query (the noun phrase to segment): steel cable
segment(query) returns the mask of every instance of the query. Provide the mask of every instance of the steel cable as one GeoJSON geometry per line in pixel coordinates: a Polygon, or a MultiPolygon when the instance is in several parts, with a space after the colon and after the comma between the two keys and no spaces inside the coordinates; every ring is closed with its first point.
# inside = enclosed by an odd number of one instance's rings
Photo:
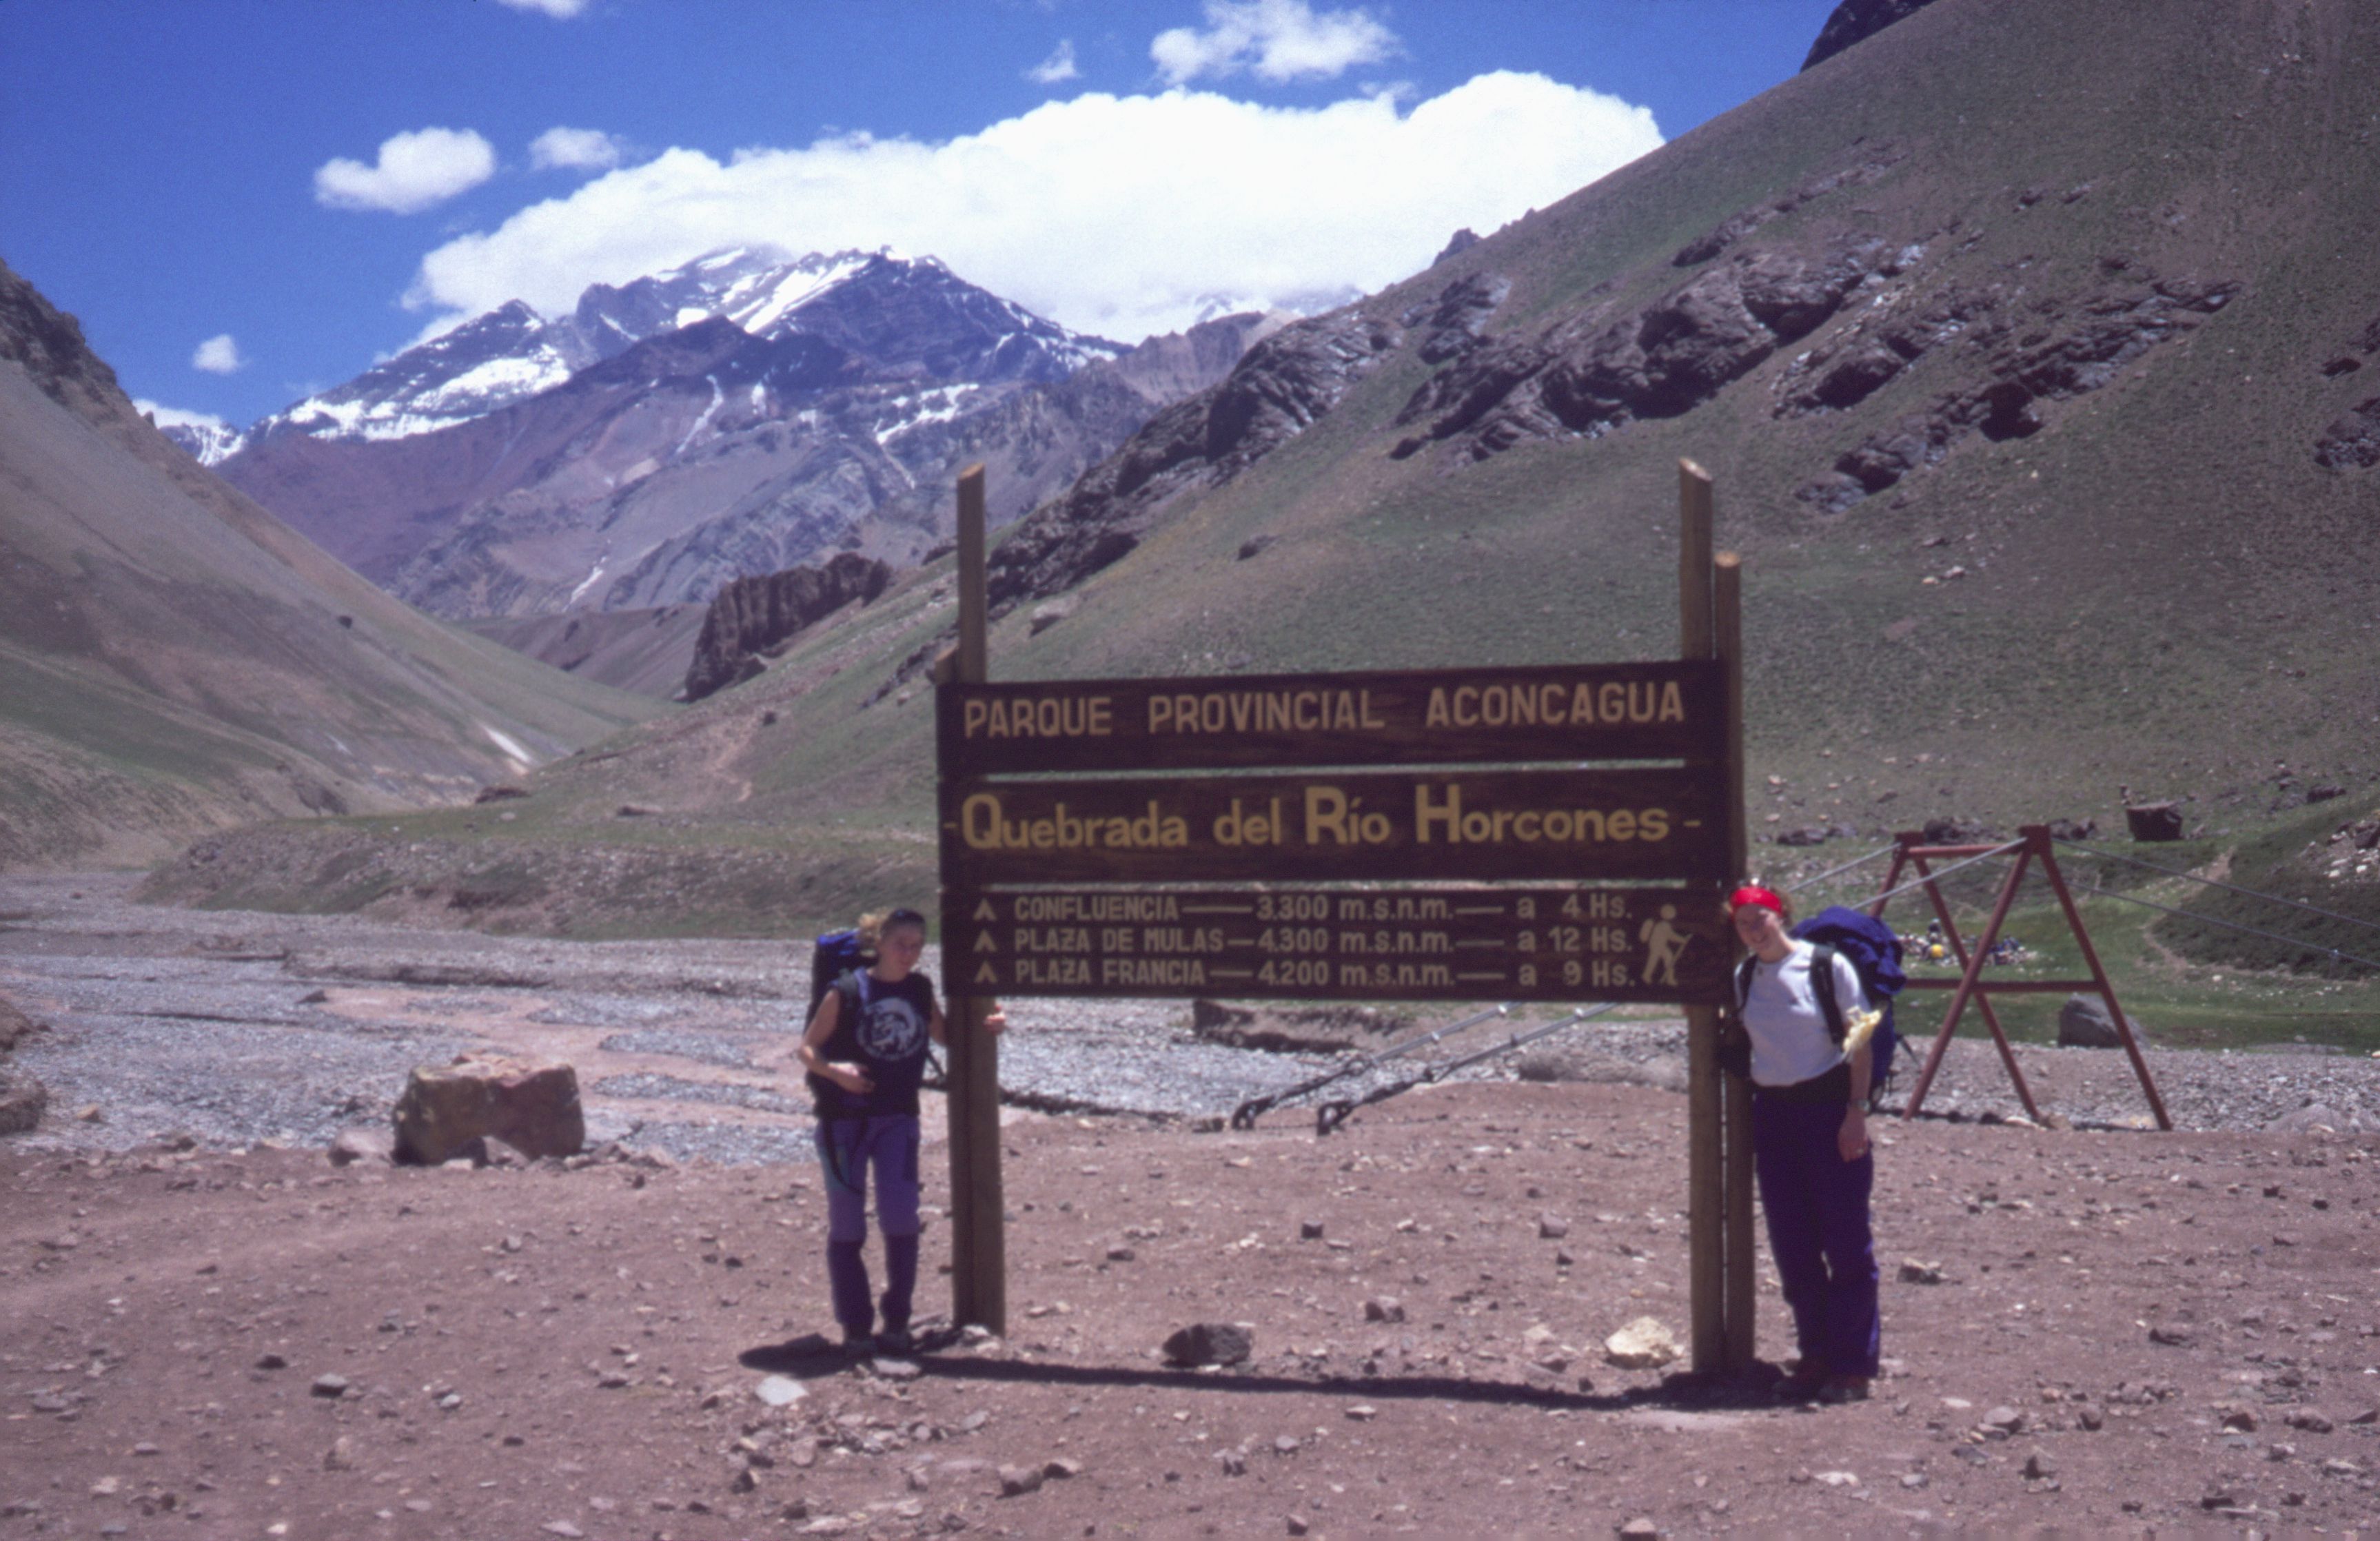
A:
{"type": "Polygon", "coordinates": [[[2092,896],[2107,898],[2148,907],[2191,921],[2282,942],[2308,953],[2326,955],[2333,960],[2355,963],[2380,971],[2380,962],[2344,952],[2338,948],[2324,948],[2302,939],[2200,915],[2131,895],[2095,886],[2086,892],[2092,896]]]}
{"type": "Polygon", "coordinates": [[[2119,853],[2094,848],[2075,840],[2055,837],[2061,843],[2095,855],[2120,861],[2199,883],[2378,931],[2380,923],[2203,877],[2119,853]]]}

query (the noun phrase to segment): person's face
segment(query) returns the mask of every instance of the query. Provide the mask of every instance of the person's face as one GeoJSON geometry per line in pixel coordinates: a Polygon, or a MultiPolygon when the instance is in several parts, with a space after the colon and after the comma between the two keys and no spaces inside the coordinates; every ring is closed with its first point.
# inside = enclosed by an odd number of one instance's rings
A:
{"type": "Polygon", "coordinates": [[[922,929],[913,926],[903,925],[888,928],[880,937],[878,950],[880,972],[890,977],[898,978],[914,969],[920,959],[925,943],[925,935],[922,929]]]}
{"type": "Polygon", "coordinates": [[[1776,912],[1759,904],[1745,904],[1737,908],[1733,916],[1733,922],[1739,938],[1749,950],[1761,954],[1772,953],[1786,943],[1781,918],[1776,912]]]}

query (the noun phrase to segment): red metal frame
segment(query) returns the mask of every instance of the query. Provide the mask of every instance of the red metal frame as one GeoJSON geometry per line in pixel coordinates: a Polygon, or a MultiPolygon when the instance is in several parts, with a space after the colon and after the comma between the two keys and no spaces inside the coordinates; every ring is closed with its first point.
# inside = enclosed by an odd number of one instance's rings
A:
{"type": "Polygon", "coordinates": [[[1989,1000],[1991,993],[2094,992],[2104,1000],[2160,1129],[2171,1131],[2173,1124],[2058,865],[2046,826],[2022,826],[2018,840],[2001,844],[1931,845],[1915,831],[1897,833],[1894,860],[1868,913],[1880,919],[1904,868],[1914,868],[1962,972],[1958,981],[1912,978],[1906,988],[1952,990],[1949,1010],[1930,1048],[1902,1117],[1912,1120],[1920,1110],[1969,1001],[1978,1005],[2027,1115],[2039,1122],[2041,1115],[1989,1000]],[[2029,864],[2038,862],[2058,900],[2092,976],[2089,980],[1984,980],[1982,969],[2011,907],[2029,864]],[[1986,926],[1971,953],[1960,934],[1928,863],[1985,855],[1998,852],[2017,853],[1986,926]]]}

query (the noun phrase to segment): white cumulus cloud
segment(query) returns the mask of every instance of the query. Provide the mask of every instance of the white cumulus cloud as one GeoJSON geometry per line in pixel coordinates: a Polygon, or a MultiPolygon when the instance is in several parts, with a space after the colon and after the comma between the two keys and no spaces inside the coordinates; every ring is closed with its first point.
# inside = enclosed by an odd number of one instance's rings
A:
{"type": "Polygon", "coordinates": [[[248,360],[241,356],[232,334],[225,333],[208,338],[197,346],[191,359],[192,367],[202,371],[218,374],[233,373],[245,366],[248,360]]]}
{"type": "Polygon", "coordinates": [[[1423,268],[1457,226],[1491,230],[1532,207],[1543,207],[1662,142],[1649,109],[1533,74],[1493,72],[1409,106],[1383,94],[1307,108],[1272,107],[1184,90],[1128,97],[1087,92],[940,144],[849,135],[797,148],[743,150],[726,161],[680,147],[520,211],[494,229],[451,239],[424,257],[407,303],[459,319],[520,298],[551,314],[569,308],[589,283],[624,283],[723,247],[766,243],[798,251],[889,247],[943,259],[961,275],[1071,327],[1129,341],[1191,323],[1220,297],[1236,304],[1292,306],[1376,288],[1423,268]]]}
{"type": "Polygon", "coordinates": [[[621,142],[601,130],[556,127],[540,134],[530,146],[531,165],[536,169],[607,169],[617,164],[622,157],[621,142]]]}
{"type": "Polygon", "coordinates": [[[314,181],[316,201],[330,208],[408,213],[426,209],[485,182],[494,174],[496,161],[492,146],[476,131],[430,127],[391,136],[379,148],[376,163],[370,165],[351,159],[334,158],[316,170],[314,181]]]}
{"type": "Polygon", "coordinates": [[[518,10],[538,12],[557,19],[568,19],[584,13],[590,0],[500,0],[501,4],[518,10]]]}
{"type": "Polygon", "coordinates": [[[1361,8],[1317,12],[1304,0],[1208,0],[1204,7],[1207,29],[1175,28],[1158,34],[1149,51],[1165,80],[1175,86],[1203,78],[1223,78],[1248,69],[1268,81],[1282,82],[1304,78],[1331,79],[1356,66],[1382,62],[1400,50],[1397,36],[1361,8]]]}
{"type": "Polygon", "coordinates": [[[1081,76],[1072,39],[1063,39],[1045,60],[1026,72],[1027,79],[1043,85],[1053,85],[1076,79],[1081,76]]]}

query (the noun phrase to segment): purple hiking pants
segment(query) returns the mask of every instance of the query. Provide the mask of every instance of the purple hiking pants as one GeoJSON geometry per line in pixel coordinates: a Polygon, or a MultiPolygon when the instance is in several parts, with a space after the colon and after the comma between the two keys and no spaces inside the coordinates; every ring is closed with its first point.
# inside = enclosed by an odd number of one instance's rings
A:
{"type": "Polygon", "coordinates": [[[887,1332],[907,1330],[919,1257],[919,1122],[915,1114],[818,1121],[813,1138],[823,1170],[828,1206],[828,1270],[835,1315],[847,1338],[868,1338],[875,1329],[876,1311],[862,1250],[867,1233],[867,1189],[871,1169],[875,1179],[879,1225],[885,1240],[887,1287],[880,1305],[887,1332]]]}
{"type": "Polygon", "coordinates": [[[1799,1349],[1805,1362],[1817,1361],[1831,1374],[1873,1377],[1877,1371],[1880,1338],[1877,1270],[1870,1226],[1870,1197],[1874,1175],[1873,1151],[1850,1163],[1842,1159],[1836,1141],[1847,1110],[1841,1101],[1792,1103],[1755,1092],[1752,1112],[1755,1169],[1773,1256],[1787,1304],[1793,1314],[1799,1349]]]}

